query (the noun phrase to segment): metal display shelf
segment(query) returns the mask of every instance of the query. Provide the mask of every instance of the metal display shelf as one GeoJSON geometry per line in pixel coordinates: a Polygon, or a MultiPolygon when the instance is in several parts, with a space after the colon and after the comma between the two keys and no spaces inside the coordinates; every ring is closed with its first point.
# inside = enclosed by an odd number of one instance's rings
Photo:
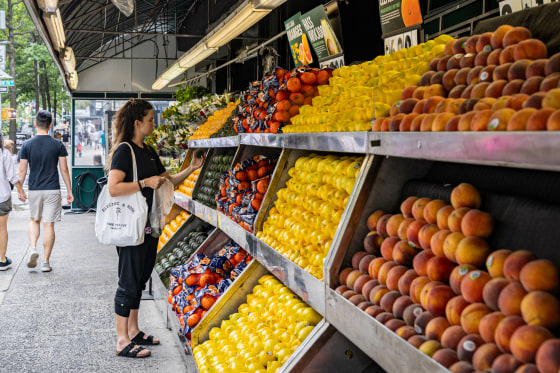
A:
{"type": "Polygon", "coordinates": [[[454,162],[485,165],[560,171],[560,133],[543,131],[544,132],[513,132],[509,133],[483,132],[478,132],[404,133],[394,132],[386,133],[374,132],[368,133],[368,152],[372,154],[454,162]]]}
{"type": "Polygon", "coordinates": [[[218,224],[217,210],[209,207],[197,201],[193,200],[187,196],[183,194],[178,192],[174,192],[174,203],[196,216],[217,228],[218,224]]]}
{"type": "Polygon", "coordinates": [[[230,218],[224,214],[218,211],[217,216],[218,228],[228,235],[232,239],[248,252],[254,257],[255,257],[257,253],[257,249],[256,238],[253,234],[247,231],[234,221],[230,218]]]}
{"type": "Polygon", "coordinates": [[[205,148],[228,147],[235,147],[239,145],[239,136],[230,136],[228,137],[221,137],[205,139],[193,140],[189,140],[188,143],[189,148],[205,148]]]}
{"type": "Polygon", "coordinates": [[[192,214],[194,213],[194,204],[192,199],[184,194],[176,191],[174,193],[174,203],[182,208],[192,214]]]}
{"type": "Polygon", "coordinates": [[[240,134],[239,144],[278,147],[296,149],[353,153],[366,153],[368,148],[368,140],[367,136],[368,132],[362,131],[358,132],[338,132],[316,133],[275,134],[240,134]]]}

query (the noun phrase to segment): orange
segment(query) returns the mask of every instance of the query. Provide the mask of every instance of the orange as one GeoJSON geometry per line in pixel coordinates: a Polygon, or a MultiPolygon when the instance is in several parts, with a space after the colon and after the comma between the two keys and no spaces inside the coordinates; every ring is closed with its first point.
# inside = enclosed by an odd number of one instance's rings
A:
{"type": "Polygon", "coordinates": [[[270,182],[266,179],[262,179],[264,180],[259,180],[257,183],[257,191],[262,194],[265,194],[267,190],[269,183],[270,182]]]}
{"type": "Polygon", "coordinates": [[[256,180],[258,178],[258,174],[257,171],[253,170],[250,170],[247,172],[249,180],[252,181],[256,180]]]}
{"type": "Polygon", "coordinates": [[[192,328],[193,327],[196,325],[197,325],[201,318],[199,314],[193,313],[192,315],[188,317],[187,321],[187,325],[192,328]]]}
{"type": "Polygon", "coordinates": [[[204,309],[208,310],[214,303],[216,299],[211,295],[210,294],[207,294],[203,295],[200,301],[201,304],[204,309]]]}
{"type": "Polygon", "coordinates": [[[192,274],[188,276],[186,280],[186,284],[190,286],[194,286],[194,285],[198,284],[198,276],[196,274],[192,274]]]}
{"type": "Polygon", "coordinates": [[[258,211],[260,209],[261,203],[262,201],[258,199],[257,200],[256,198],[251,201],[251,205],[254,209],[258,211]]]}
{"type": "Polygon", "coordinates": [[[248,180],[248,176],[246,172],[244,171],[240,171],[236,173],[236,178],[241,181],[246,181],[248,180]]]}
{"type": "Polygon", "coordinates": [[[301,88],[301,83],[300,79],[296,77],[291,77],[293,78],[289,78],[286,84],[287,88],[290,92],[299,92],[301,88]]]}
{"type": "Polygon", "coordinates": [[[406,27],[422,23],[422,16],[420,6],[418,0],[402,0],[401,9],[401,13],[403,21],[406,27]]]}
{"type": "Polygon", "coordinates": [[[201,287],[203,287],[207,284],[213,284],[214,282],[214,277],[210,274],[203,274],[200,278],[200,279],[199,283],[201,287]]]}

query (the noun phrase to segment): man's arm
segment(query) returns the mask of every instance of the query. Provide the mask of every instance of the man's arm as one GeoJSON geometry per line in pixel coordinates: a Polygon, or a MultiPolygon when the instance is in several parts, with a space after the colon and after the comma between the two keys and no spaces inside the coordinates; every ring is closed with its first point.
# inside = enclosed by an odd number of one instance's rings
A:
{"type": "Polygon", "coordinates": [[[22,186],[24,182],[27,174],[28,162],[28,160],[26,159],[21,158],[19,163],[20,163],[18,175],[18,177],[22,184],[22,186]]]}
{"type": "Polygon", "coordinates": [[[67,190],[67,201],[69,204],[73,202],[74,198],[73,196],[72,189],[67,162],[67,157],[59,157],[59,168],[66,186],[67,190]]]}

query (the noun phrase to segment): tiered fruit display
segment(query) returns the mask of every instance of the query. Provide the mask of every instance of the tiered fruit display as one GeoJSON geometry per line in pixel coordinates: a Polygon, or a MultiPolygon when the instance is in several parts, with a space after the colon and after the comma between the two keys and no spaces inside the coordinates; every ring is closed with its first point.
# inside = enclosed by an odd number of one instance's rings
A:
{"type": "Polygon", "coordinates": [[[283,68],[277,67],[272,75],[267,76],[261,81],[251,82],[249,90],[244,96],[239,107],[239,116],[233,117],[236,131],[240,133],[275,133],[282,132],[282,128],[289,123],[291,118],[297,115],[301,105],[310,104],[312,99],[318,94],[317,87],[327,84],[332,74],[330,69],[322,69],[302,67],[287,71],[283,68]]]}
{"type": "Polygon", "coordinates": [[[194,188],[196,181],[198,178],[200,172],[200,168],[191,173],[183,182],[183,183],[176,188],[177,191],[189,197],[192,197],[192,192],[194,188]]]}
{"type": "Polygon", "coordinates": [[[172,248],[154,267],[156,271],[164,283],[168,283],[170,271],[173,267],[178,266],[186,262],[198,248],[206,239],[211,231],[206,230],[201,226],[190,232],[177,243],[176,247],[172,248]]]}
{"type": "Polygon", "coordinates": [[[247,301],[238,307],[238,312],[230,315],[228,319],[222,321],[221,326],[212,328],[209,333],[209,339],[193,348],[193,353],[199,372],[275,372],[284,364],[320,321],[323,318],[272,275],[265,275],[260,278],[252,293],[247,295],[247,301]]]}
{"type": "Polygon", "coordinates": [[[226,154],[224,155],[214,155],[210,160],[210,166],[205,171],[200,181],[201,185],[194,197],[195,200],[200,202],[203,204],[212,208],[216,208],[216,201],[215,197],[218,192],[220,183],[219,176],[224,173],[230,166],[234,157],[235,156],[226,154]]]}
{"type": "Polygon", "coordinates": [[[269,185],[271,176],[274,171],[277,159],[257,155],[238,163],[224,174],[220,175],[220,181],[219,192],[216,197],[218,210],[225,214],[248,231],[253,233],[254,222],[264,197],[269,185]]]}
{"type": "Polygon", "coordinates": [[[548,58],[546,45],[541,41],[532,37],[531,31],[526,28],[502,25],[496,31],[449,41],[446,45],[443,57],[433,59],[430,63],[430,70],[424,74],[417,85],[411,85],[403,90],[400,101],[391,106],[390,116],[377,117],[372,126],[372,131],[509,131],[560,130],[560,92],[557,88],[560,81],[560,53],[548,58]]]}
{"type": "Polygon", "coordinates": [[[278,190],[275,205],[270,211],[261,231],[257,233],[257,237],[303,269],[319,279],[323,279],[323,264],[361,167],[363,160],[361,156],[352,157],[348,156],[322,155],[311,154],[298,159],[288,173],[291,178],[286,182],[286,187],[278,190]]]}
{"type": "Polygon", "coordinates": [[[175,233],[179,228],[190,216],[189,212],[182,210],[175,218],[165,225],[164,229],[163,229],[158,241],[157,251],[159,251],[175,233]]]}
{"type": "Polygon", "coordinates": [[[560,302],[555,295],[559,288],[558,269],[551,261],[537,258],[528,250],[511,251],[503,249],[492,252],[487,240],[494,228],[494,221],[491,215],[478,209],[481,204],[481,195],[471,184],[463,183],[452,189],[450,206],[446,201],[412,196],[402,202],[400,214],[386,214],[380,210],[373,212],[367,219],[368,233],[364,240],[364,251],[359,251],[352,256],[352,267],[344,268],[339,275],[340,284],[336,291],[397,334],[453,372],[474,371],[512,372],[524,364],[535,364],[540,372],[557,372],[560,366],[560,340],[556,339],[553,331],[560,326],[560,302]]]}
{"type": "Polygon", "coordinates": [[[300,108],[300,114],[292,118],[292,125],[285,127],[284,133],[314,132],[365,131],[371,128],[370,121],[374,118],[388,115],[391,105],[399,100],[402,92],[405,87],[418,84],[423,74],[429,70],[429,62],[435,58],[443,56],[445,44],[452,38],[446,35],[441,35],[431,41],[383,56],[378,56],[373,60],[358,65],[346,66],[333,71],[333,76],[330,80],[328,85],[318,87],[319,95],[312,100],[312,105],[305,105],[300,108]]]}
{"type": "MultiPolygon", "coordinates": [[[[208,116],[207,121],[198,128],[189,138],[189,140],[207,139],[218,132],[219,130],[223,128],[228,121],[232,115],[232,113],[236,108],[240,101],[235,102],[229,102],[226,108],[219,110],[215,111],[212,115],[208,116]]],[[[234,136],[235,135],[235,131],[233,131],[234,136]]]]}
{"type": "Polygon", "coordinates": [[[180,322],[183,335],[190,341],[190,335],[192,330],[200,321],[215,302],[227,289],[231,284],[243,271],[253,257],[232,240],[215,255],[211,257],[198,253],[184,264],[171,269],[168,299],[180,322]]]}

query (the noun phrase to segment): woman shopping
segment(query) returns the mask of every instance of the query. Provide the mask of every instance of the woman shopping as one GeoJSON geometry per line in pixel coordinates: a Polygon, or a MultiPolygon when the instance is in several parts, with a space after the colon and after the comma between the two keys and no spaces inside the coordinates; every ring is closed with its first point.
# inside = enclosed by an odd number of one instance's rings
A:
{"type": "MultiPolygon", "coordinates": [[[[166,171],[154,149],[144,143],[144,138],[152,134],[154,127],[154,115],[152,105],[144,100],[131,99],[117,112],[114,128],[114,142],[106,163],[110,165],[108,181],[109,194],[114,197],[132,194],[141,191],[146,200],[148,209],[151,209],[154,193],[166,180],[170,180],[174,186],[178,185],[195,170],[201,167],[204,158],[193,158],[190,166],[175,175],[169,175],[166,171]],[[133,169],[131,147],[136,159],[138,177],[137,181],[133,181],[133,169]]],[[[118,338],[116,349],[117,355],[128,357],[148,357],[151,351],[139,345],[156,345],[160,343],[158,339],[139,330],[138,315],[141,296],[154,267],[157,250],[158,238],[151,236],[148,227],[143,244],[135,246],[117,247],[119,259],[118,268],[118,285],[115,297],[116,326],[118,338]]]]}

